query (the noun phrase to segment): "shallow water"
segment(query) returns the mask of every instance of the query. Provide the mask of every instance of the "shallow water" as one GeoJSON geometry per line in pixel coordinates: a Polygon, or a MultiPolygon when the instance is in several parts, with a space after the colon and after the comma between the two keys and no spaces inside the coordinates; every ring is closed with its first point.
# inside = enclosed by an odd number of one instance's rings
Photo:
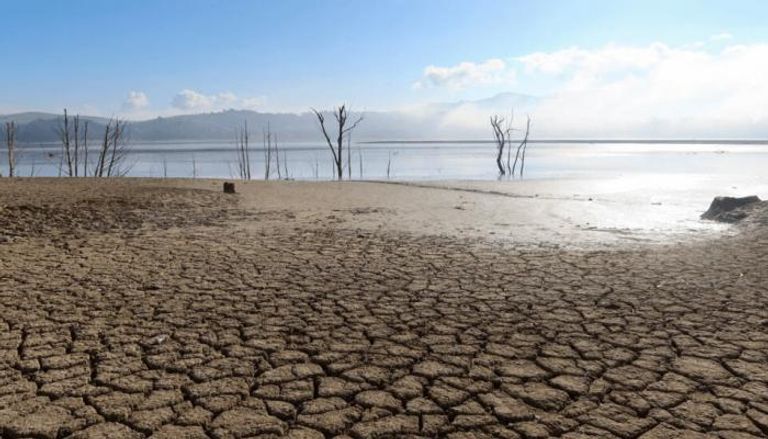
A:
{"type": "MultiPolygon", "coordinates": [[[[676,144],[587,144],[537,143],[529,145],[525,163],[525,177],[530,178],[599,178],[651,174],[695,174],[711,176],[764,177],[768,168],[768,145],[676,144]]],[[[351,175],[353,179],[434,180],[496,180],[495,147],[491,144],[461,143],[443,144],[427,143],[393,144],[352,144],[351,175]]],[[[233,143],[209,142],[180,143],[134,143],[126,163],[130,168],[129,176],[153,177],[237,178],[237,161],[233,143]]],[[[307,180],[324,180],[333,178],[333,170],[328,147],[318,143],[293,143],[280,146],[280,177],[307,180]]],[[[19,152],[18,176],[55,176],[59,174],[60,148],[57,144],[25,145],[19,152]]],[[[254,147],[251,152],[252,178],[264,178],[264,149],[254,147]]],[[[0,162],[3,172],[7,170],[4,153],[0,162]]],[[[272,163],[273,178],[277,178],[276,163],[272,163]]]]}

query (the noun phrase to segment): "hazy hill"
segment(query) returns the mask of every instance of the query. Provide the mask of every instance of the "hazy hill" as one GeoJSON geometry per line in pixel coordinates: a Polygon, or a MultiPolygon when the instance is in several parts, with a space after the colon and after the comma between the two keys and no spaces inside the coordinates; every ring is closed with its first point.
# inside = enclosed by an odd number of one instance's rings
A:
{"type": "MultiPolygon", "coordinates": [[[[450,103],[432,104],[410,110],[400,111],[364,112],[365,120],[355,132],[355,140],[412,139],[449,139],[488,136],[488,130],[484,123],[491,113],[500,111],[506,113],[514,108],[516,112],[525,112],[537,101],[534,97],[509,93],[503,93],[488,99],[450,103]]],[[[232,140],[238,127],[247,121],[253,138],[259,139],[261,131],[268,125],[283,141],[313,141],[321,139],[316,118],[312,113],[266,113],[243,110],[229,110],[220,112],[164,117],[141,121],[132,121],[129,126],[131,141],[214,140],[232,140]]],[[[57,131],[61,122],[61,115],[37,112],[0,115],[0,123],[11,119],[17,123],[18,140],[22,142],[53,142],[58,140],[57,131]]],[[[99,117],[83,116],[89,123],[89,138],[97,141],[103,132],[107,119],[99,117]]],[[[327,123],[336,123],[330,115],[327,123]]]]}

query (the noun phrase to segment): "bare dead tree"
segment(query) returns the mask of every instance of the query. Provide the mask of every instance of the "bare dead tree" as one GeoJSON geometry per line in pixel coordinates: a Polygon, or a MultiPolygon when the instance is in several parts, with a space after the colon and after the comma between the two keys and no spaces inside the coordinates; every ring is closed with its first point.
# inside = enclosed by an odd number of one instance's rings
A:
{"type": "Polygon", "coordinates": [[[82,163],[83,167],[83,176],[88,176],[88,134],[88,127],[89,125],[87,119],[83,125],[83,134],[82,141],[83,159],[82,163]]]}
{"type": "Polygon", "coordinates": [[[103,139],[99,150],[99,154],[94,172],[94,177],[104,177],[104,172],[105,166],[110,146],[110,141],[112,129],[112,122],[110,119],[105,127],[103,139]]]}
{"type": "Polygon", "coordinates": [[[363,160],[361,147],[360,147],[358,143],[358,149],[359,169],[359,177],[361,181],[363,178],[363,160]]]}
{"type": "Polygon", "coordinates": [[[108,121],[106,125],[93,175],[97,177],[106,177],[125,176],[130,170],[130,166],[126,166],[125,161],[129,153],[129,144],[127,136],[127,122],[118,118],[113,118],[108,121]]]}
{"type": "Polygon", "coordinates": [[[514,175],[518,162],[521,158],[520,178],[523,176],[524,168],[525,152],[527,148],[529,133],[530,129],[531,119],[529,115],[527,118],[526,129],[524,137],[518,146],[516,152],[514,163],[512,169],[511,175],[514,175]]]}
{"type": "Polygon", "coordinates": [[[351,144],[351,133],[347,137],[347,161],[346,165],[347,171],[347,176],[348,180],[352,180],[352,165],[351,144]]]}
{"type": "Polygon", "coordinates": [[[520,177],[522,178],[524,173],[525,159],[528,144],[528,140],[530,128],[531,120],[530,116],[528,116],[527,119],[525,135],[522,144],[523,144],[521,158],[520,177]]]}
{"type": "Polygon", "coordinates": [[[282,180],[282,173],[280,165],[280,155],[278,142],[277,135],[273,133],[273,140],[274,154],[276,161],[276,168],[278,176],[278,180],[282,180]]]}
{"type": "Polygon", "coordinates": [[[79,133],[80,121],[80,116],[76,114],[73,119],[74,137],[74,146],[72,154],[72,165],[73,167],[70,172],[70,175],[78,176],[79,169],[78,165],[80,141],[79,133]]]}
{"type": "Polygon", "coordinates": [[[332,141],[325,124],[325,115],[313,108],[312,110],[319,122],[322,133],[331,152],[335,169],[335,174],[338,180],[342,180],[343,178],[344,161],[343,150],[344,139],[354,130],[363,119],[362,115],[350,123],[349,114],[346,105],[341,105],[332,113],[337,123],[337,133],[335,143],[332,141]]]}
{"type": "Polygon", "coordinates": [[[88,120],[82,120],[78,114],[70,118],[66,109],[64,109],[64,116],[59,122],[58,134],[62,147],[62,157],[60,163],[59,175],[63,174],[71,177],[84,176],[88,176],[88,120]]]}
{"type": "Polygon", "coordinates": [[[500,176],[504,176],[506,174],[507,170],[502,162],[503,153],[509,139],[511,131],[510,123],[505,123],[505,119],[498,115],[492,115],[490,118],[490,123],[494,134],[497,152],[496,157],[496,162],[500,176]]]}
{"type": "Polygon", "coordinates": [[[244,121],[244,126],[243,131],[244,139],[245,161],[248,181],[251,179],[250,158],[249,135],[247,121],[244,121]]]}
{"type": "Polygon", "coordinates": [[[389,180],[391,175],[391,152],[392,151],[388,152],[388,158],[386,170],[386,176],[387,180],[389,180]]]}
{"type": "Polygon", "coordinates": [[[247,122],[246,120],[243,126],[238,129],[236,144],[237,154],[237,160],[239,177],[243,180],[251,180],[250,157],[249,134],[247,122]]]}
{"type": "Polygon", "coordinates": [[[283,162],[285,179],[290,179],[290,177],[288,169],[288,164],[287,153],[284,149],[283,156],[283,162]]]}
{"type": "Polygon", "coordinates": [[[264,179],[268,181],[271,175],[270,170],[272,159],[271,155],[272,149],[272,144],[271,146],[272,139],[272,135],[269,124],[268,124],[266,129],[263,133],[263,142],[265,158],[265,174],[264,179]]]}
{"type": "Polygon", "coordinates": [[[14,121],[10,121],[5,123],[5,136],[8,158],[8,167],[9,177],[15,177],[16,160],[17,158],[15,154],[16,126],[14,121]]]}
{"type": "Polygon", "coordinates": [[[110,151],[109,160],[107,168],[107,176],[124,176],[129,170],[122,167],[123,164],[128,152],[126,141],[126,121],[116,118],[115,118],[112,139],[112,146],[110,151]]]}
{"type": "Polygon", "coordinates": [[[62,161],[65,166],[64,172],[68,176],[73,176],[74,172],[72,167],[73,163],[72,161],[71,140],[69,119],[67,110],[65,107],[63,119],[59,121],[58,135],[62,145],[62,161]]]}

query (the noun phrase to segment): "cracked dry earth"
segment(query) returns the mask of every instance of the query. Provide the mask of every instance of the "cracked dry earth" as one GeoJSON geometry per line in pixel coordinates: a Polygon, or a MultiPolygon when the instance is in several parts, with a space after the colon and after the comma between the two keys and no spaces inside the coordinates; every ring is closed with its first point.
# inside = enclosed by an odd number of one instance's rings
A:
{"type": "Polygon", "coordinates": [[[507,438],[751,438],[768,436],[768,233],[760,227],[710,242],[663,248],[591,251],[517,250],[512,246],[436,237],[298,226],[289,222],[255,227],[269,212],[240,212],[236,199],[213,192],[164,188],[141,183],[36,183],[26,181],[0,186],[0,222],[5,237],[0,244],[0,438],[243,438],[247,437],[338,438],[392,437],[507,438]]]}

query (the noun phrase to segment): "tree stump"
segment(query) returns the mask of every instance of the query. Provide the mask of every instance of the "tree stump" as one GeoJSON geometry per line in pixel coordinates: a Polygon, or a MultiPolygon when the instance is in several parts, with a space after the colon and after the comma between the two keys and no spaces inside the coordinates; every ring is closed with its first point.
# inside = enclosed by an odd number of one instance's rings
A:
{"type": "Polygon", "coordinates": [[[232,194],[236,193],[235,188],[235,183],[233,182],[224,182],[223,185],[223,192],[225,193],[232,194]]]}

